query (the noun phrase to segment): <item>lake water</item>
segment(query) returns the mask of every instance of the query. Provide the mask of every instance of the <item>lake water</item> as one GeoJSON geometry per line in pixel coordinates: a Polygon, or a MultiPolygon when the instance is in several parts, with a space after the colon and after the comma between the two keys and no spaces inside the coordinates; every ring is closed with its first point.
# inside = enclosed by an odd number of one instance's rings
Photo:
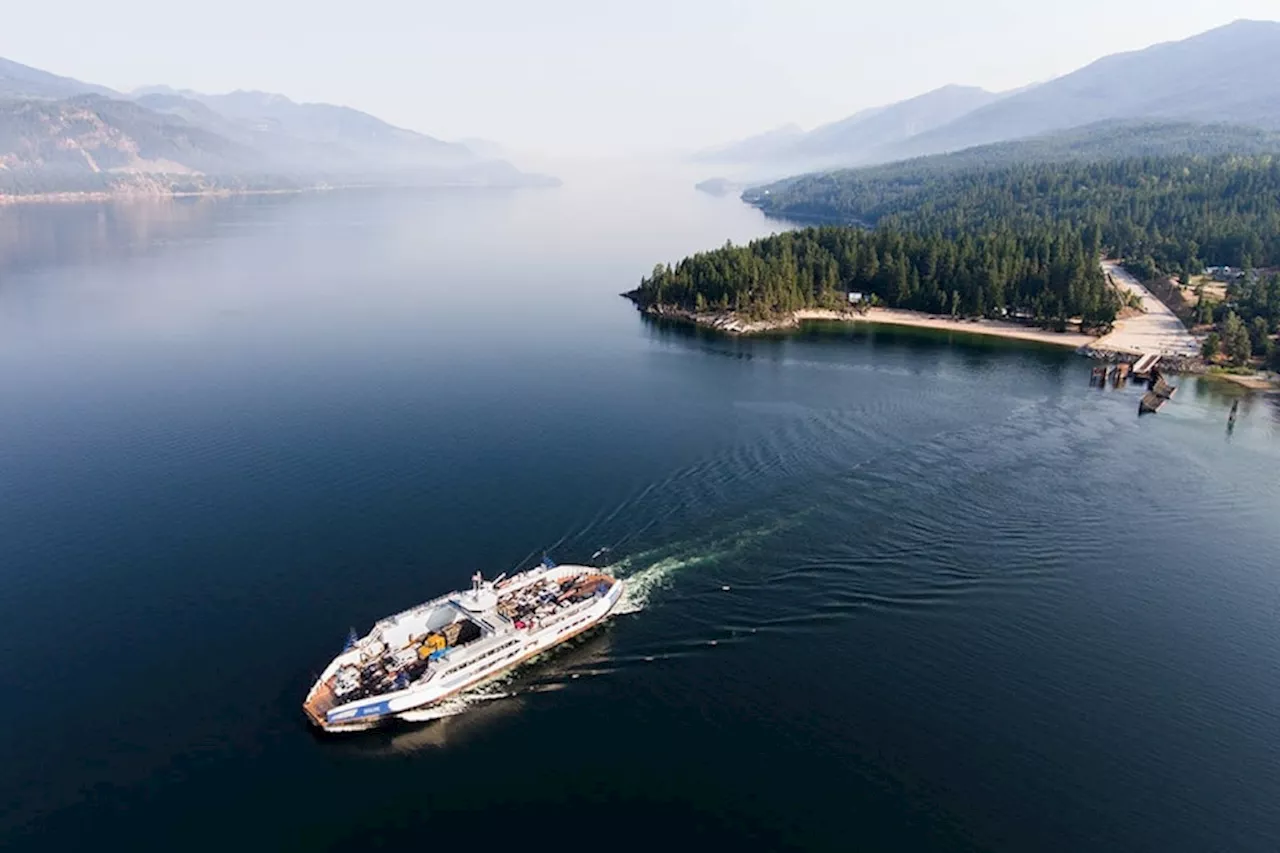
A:
{"type": "Polygon", "coordinates": [[[0,845],[10,849],[317,849],[486,843],[504,847],[724,849],[1264,851],[1280,848],[1280,522],[1280,408],[1263,396],[1245,399],[1234,435],[1225,430],[1229,391],[1189,379],[1160,414],[1138,420],[1136,390],[1091,390],[1088,362],[1067,352],[893,330],[815,330],[788,337],[737,341],[651,324],[618,296],[656,263],[780,228],[731,198],[713,199],[660,172],[599,168],[553,191],[357,193],[124,205],[0,208],[0,804],[0,845]],[[430,724],[331,740],[309,732],[298,706],[313,676],[339,649],[348,629],[542,555],[583,561],[600,548],[631,585],[628,611],[582,643],[467,699],[467,712],[430,724]]]}

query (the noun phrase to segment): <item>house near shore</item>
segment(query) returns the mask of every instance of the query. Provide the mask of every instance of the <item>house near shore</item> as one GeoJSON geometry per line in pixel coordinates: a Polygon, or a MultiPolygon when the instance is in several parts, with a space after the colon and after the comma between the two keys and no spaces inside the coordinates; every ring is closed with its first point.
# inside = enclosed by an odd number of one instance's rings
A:
{"type": "Polygon", "coordinates": [[[847,295],[849,304],[860,304],[865,301],[865,295],[861,292],[849,292],[847,295]]]}

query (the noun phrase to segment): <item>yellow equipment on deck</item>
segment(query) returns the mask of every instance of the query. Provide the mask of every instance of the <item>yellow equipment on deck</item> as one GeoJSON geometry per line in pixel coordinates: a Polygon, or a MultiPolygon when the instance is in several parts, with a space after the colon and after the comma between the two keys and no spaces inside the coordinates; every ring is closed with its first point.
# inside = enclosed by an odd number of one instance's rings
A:
{"type": "Polygon", "coordinates": [[[425,658],[434,652],[444,649],[446,646],[445,638],[439,633],[434,633],[429,635],[419,648],[419,658],[425,658]]]}

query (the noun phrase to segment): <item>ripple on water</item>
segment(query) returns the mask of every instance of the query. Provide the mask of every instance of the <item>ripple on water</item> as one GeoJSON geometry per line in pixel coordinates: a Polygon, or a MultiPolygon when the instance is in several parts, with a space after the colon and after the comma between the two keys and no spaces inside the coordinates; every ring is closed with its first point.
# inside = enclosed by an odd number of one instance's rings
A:
{"type": "MultiPolygon", "coordinates": [[[[745,401],[734,405],[743,418],[721,449],[642,488],[617,507],[601,512],[578,535],[613,536],[625,546],[611,567],[629,586],[618,613],[638,613],[659,601],[680,609],[688,633],[644,651],[640,658],[684,655],[710,641],[751,642],[753,633],[821,631],[864,614],[959,619],[1015,607],[1029,623],[1044,619],[1064,599],[1080,565],[1105,565],[1114,536],[1143,537],[1116,521],[1130,495],[1091,494],[1072,486],[1079,475],[1104,465],[1137,473],[1150,461],[1122,450],[1139,438],[1130,409],[1107,399],[1064,396],[1015,397],[956,426],[903,396],[878,394],[840,407],[745,401]],[[732,584],[734,596],[719,596],[720,583],[732,584]],[[1046,524],[1061,528],[1046,536],[1046,524]]],[[[925,384],[926,401],[955,403],[954,389],[925,384]]]]}

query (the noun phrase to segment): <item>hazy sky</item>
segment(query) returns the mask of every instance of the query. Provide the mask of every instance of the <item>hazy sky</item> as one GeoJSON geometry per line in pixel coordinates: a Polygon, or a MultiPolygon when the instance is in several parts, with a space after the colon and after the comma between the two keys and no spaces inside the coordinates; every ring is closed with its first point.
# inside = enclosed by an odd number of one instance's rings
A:
{"type": "Polygon", "coordinates": [[[887,0],[875,4],[850,0],[488,0],[440,2],[433,0],[110,0],[48,0],[42,3],[13,1],[0,14],[0,56],[121,90],[155,82],[213,92],[249,87],[362,108],[394,123],[446,138],[481,137],[541,152],[596,153],[702,147],[794,121],[808,127],[952,82],[1008,89],[1064,73],[1103,55],[1185,37],[1239,18],[1280,19],[1280,0],[887,0]]]}

